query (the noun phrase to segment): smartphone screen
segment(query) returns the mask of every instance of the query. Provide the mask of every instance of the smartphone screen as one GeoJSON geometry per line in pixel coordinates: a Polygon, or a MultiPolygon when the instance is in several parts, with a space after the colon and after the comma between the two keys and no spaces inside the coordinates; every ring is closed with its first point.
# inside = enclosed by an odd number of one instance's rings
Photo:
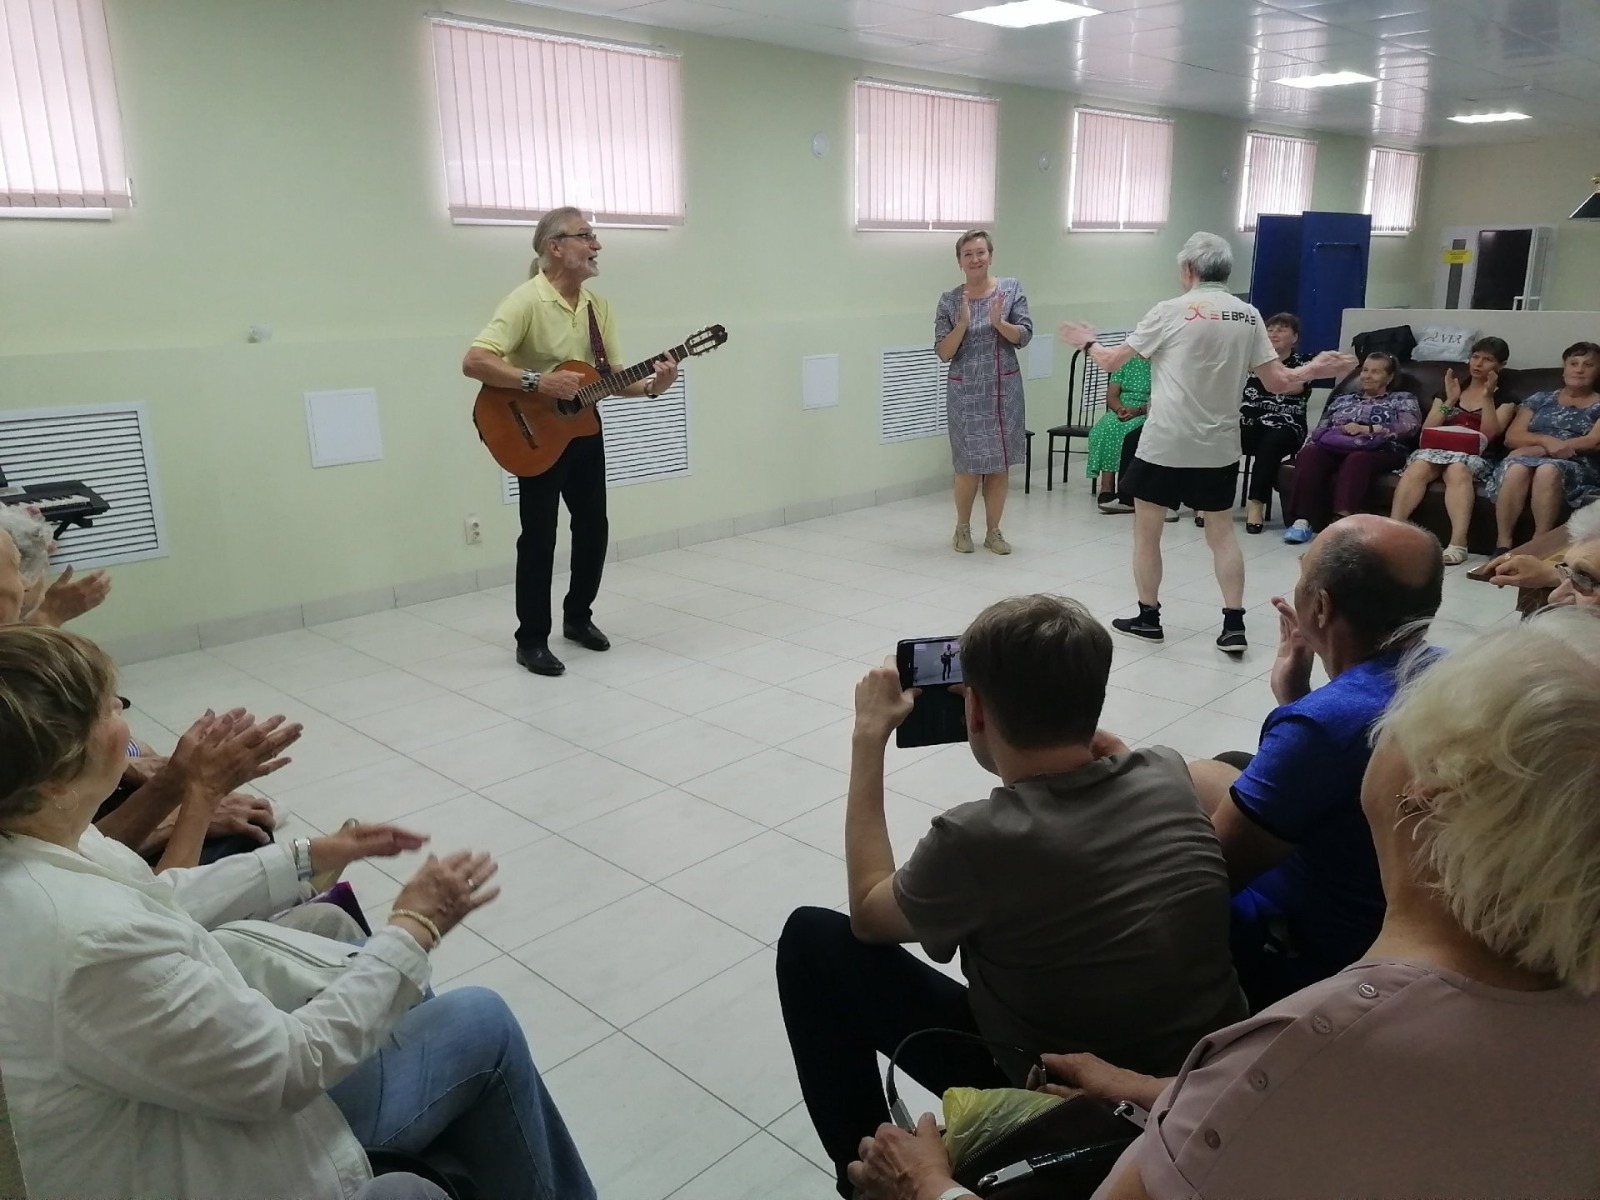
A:
{"type": "Polygon", "coordinates": [[[959,638],[955,636],[940,637],[903,640],[897,646],[896,660],[902,687],[921,689],[912,712],[897,730],[896,744],[906,748],[966,741],[965,698],[952,688],[964,682],[959,638]]]}

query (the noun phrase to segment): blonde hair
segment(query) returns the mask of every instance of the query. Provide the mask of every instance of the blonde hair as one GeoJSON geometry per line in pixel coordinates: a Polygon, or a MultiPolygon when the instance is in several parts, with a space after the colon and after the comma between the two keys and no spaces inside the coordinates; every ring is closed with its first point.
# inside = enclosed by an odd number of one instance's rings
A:
{"type": "Polygon", "coordinates": [[[1416,829],[1418,859],[1462,929],[1496,953],[1534,971],[1548,973],[1585,995],[1600,991],[1600,806],[1594,795],[1600,764],[1600,616],[1592,609],[1549,609],[1527,623],[1488,633],[1412,677],[1377,729],[1391,737],[1409,765],[1415,793],[1425,801],[1425,812],[1416,829]]]}
{"type": "Polygon", "coordinates": [[[955,256],[959,262],[962,250],[967,243],[976,240],[981,239],[985,242],[987,250],[992,256],[994,252],[994,243],[989,231],[979,228],[968,230],[959,236],[955,248],[955,256]]]}
{"type": "Polygon", "coordinates": [[[570,218],[585,219],[582,210],[572,206],[563,206],[551,210],[544,214],[536,226],[532,241],[535,257],[530,266],[529,279],[535,277],[548,268],[548,246],[553,237],[560,231],[560,227],[570,218]]]}
{"type": "Polygon", "coordinates": [[[44,786],[69,780],[83,771],[88,761],[92,731],[102,717],[115,686],[115,668],[106,653],[87,639],[53,628],[13,625],[0,627],[0,819],[30,815],[44,805],[44,786]]]}

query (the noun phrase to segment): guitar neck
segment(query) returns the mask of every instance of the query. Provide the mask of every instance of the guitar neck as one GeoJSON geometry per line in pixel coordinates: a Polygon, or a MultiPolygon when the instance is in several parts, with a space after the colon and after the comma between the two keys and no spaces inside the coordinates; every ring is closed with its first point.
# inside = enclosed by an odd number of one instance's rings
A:
{"type": "Polygon", "coordinates": [[[670,359],[674,362],[680,362],[689,355],[686,347],[680,344],[632,366],[603,376],[601,380],[585,389],[586,394],[593,388],[595,400],[616,394],[631,385],[654,374],[654,363],[662,359],[670,359]]]}

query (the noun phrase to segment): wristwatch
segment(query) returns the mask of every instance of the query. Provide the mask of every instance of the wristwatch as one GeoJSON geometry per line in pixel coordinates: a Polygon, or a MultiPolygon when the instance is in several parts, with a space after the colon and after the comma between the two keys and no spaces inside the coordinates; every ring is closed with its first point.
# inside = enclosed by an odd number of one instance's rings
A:
{"type": "Polygon", "coordinates": [[[314,875],[311,854],[311,844],[310,839],[302,837],[293,840],[292,845],[293,859],[298,880],[302,883],[309,883],[314,875]]]}
{"type": "Polygon", "coordinates": [[[537,391],[541,377],[539,373],[531,370],[523,370],[521,380],[521,390],[531,393],[537,391]]]}

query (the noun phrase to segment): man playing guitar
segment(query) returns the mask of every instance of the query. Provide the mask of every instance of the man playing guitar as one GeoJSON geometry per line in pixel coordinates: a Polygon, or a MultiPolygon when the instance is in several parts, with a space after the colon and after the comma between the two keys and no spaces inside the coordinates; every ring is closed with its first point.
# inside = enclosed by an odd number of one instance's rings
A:
{"type": "MultiPolygon", "coordinates": [[[[601,243],[579,209],[564,206],[550,211],[538,222],[532,242],[536,257],[531,278],[505,298],[467,352],[461,368],[466,376],[493,387],[517,389],[564,401],[573,398],[583,381],[577,373],[550,369],[564,362],[584,361],[606,371],[617,342],[610,304],[583,285],[597,274],[601,243]]],[[[611,643],[592,621],[592,606],[600,586],[608,540],[603,434],[575,437],[549,471],[520,478],[520,522],[516,568],[517,662],[535,674],[559,676],[566,667],[550,650],[552,576],[559,498],[568,506],[572,536],[571,579],[563,607],[563,637],[594,651],[608,650],[611,643]]],[[[678,364],[665,357],[654,363],[654,374],[615,393],[622,396],[657,396],[677,379],[678,364]]]]}

